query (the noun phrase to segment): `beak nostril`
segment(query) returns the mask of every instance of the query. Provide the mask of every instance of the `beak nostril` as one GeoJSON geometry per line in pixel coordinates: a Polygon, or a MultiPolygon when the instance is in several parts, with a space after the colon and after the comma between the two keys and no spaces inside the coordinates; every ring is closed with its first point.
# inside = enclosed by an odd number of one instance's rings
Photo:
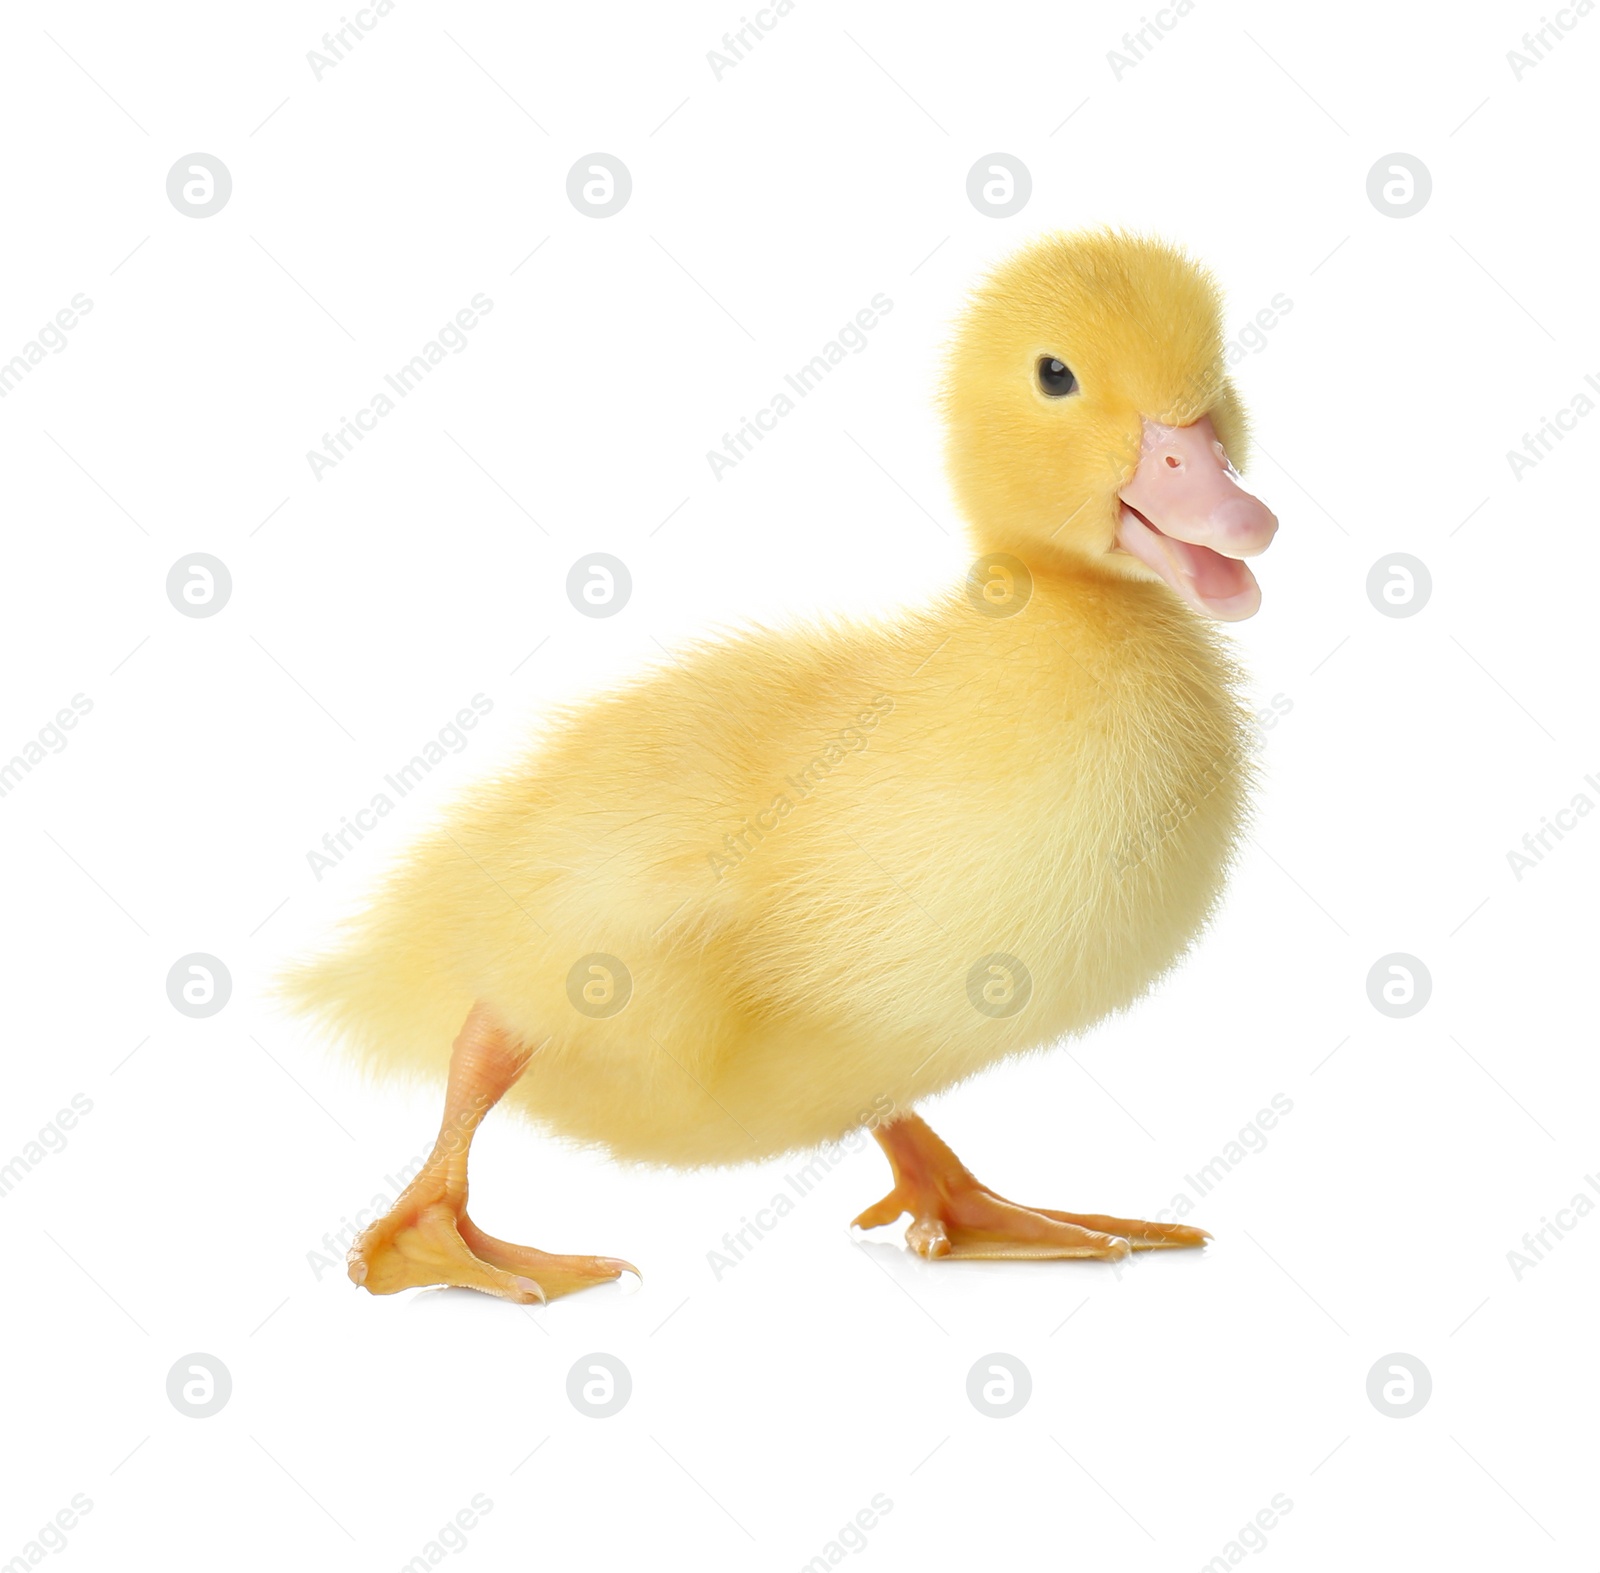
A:
{"type": "Polygon", "coordinates": [[[1175,455],[1170,454],[1166,456],[1164,461],[1167,467],[1171,469],[1182,469],[1182,460],[1175,455]]]}

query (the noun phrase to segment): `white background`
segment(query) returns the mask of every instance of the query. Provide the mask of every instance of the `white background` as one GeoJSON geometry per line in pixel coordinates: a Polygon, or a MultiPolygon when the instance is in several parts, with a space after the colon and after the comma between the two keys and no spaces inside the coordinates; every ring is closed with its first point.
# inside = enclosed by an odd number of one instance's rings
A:
{"type": "Polygon", "coordinates": [[[450,1563],[798,1569],[880,1492],[894,1504],[856,1555],[876,1566],[1202,1567],[1279,1492],[1293,1501],[1258,1556],[1280,1566],[1590,1567],[1597,1220],[1588,1217],[1518,1281],[1506,1255],[1600,1170],[1589,962],[1598,829],[1585,819],[1519,882],[1505,856],[1600,770],[1592,694],[1595,418],[1518,480],[1504,455],[1598,375],[1590,172],[1598,21],[1585,19],[1519,81],[1506,58],[1537,8],[1197,6],[1119,79],[1106,56],[1141,19],[1134,6],[840,7],[803,0],[721,81],[706,60],[739,8],[448,8],[404,1],[319,81],[307,61],[338,7],[7,8],[3,358],[83,291],[94,308],[0,405],[6,524],[0,757],[21,749],[79,692],[94,708],[0,803],[9,1012],[0,1162],[19,1153],[76,1093],[94,1109],[0,1201],[7,1363],[0,1560],[81,1492],[93,1503],[58,1555],[77,1566],[399,1568],[479,1492],[494,1504],[450,1563]],[[1248,479],[1282,516],[1259,617],[1236,631],[1259,698],[1293,704],[1267,738],[1259,822],[1219,924],[1152,1001],[1065,1050],[1002,1068],[924,1111],[984,1180],[1026,1203],[1151,1214],[1279,1093],[1294,1110],[1194,1211],[1216,1244],[1129,1266],[927,1264],[846,1230],[888,1178],[875,1150],[856,1152],[720,1282],[706,1257],[801,1161],[699,1175],[630,1172],[494,1118],[474,1153],[475,1213],[503,1237],[636,1259],[647,1278],[527,1311],[455,1290],[372,1300],[309,1254],[432,1136],[438,1090],[363,1085],[327,1046],[260,998],[276,968],[318,943],[440,806],[522,748],[541,716],[719,624],[909,604],[965,569],[931,402],[941,342],[970,282],[1033,234],[1106,221],[1187,243],[1225,282],[1234,334],[1280,292],[1293,306],[1236,369],[1261,443],[1248,479]],[[894,303],[867,345],[720,482],[705,453],[880,291],[894,303]],[[494,708],[461,751],[320,882],[305,856],[477,692],[494,708]],[[494,308],[420,390],[320,482],[304,456],[479,291],[494,308]],[[636,588],[623,615],[585,620],[564,597],[567,569],[593,549],[622,557],[636,588]],[[225,960],[235,991],[220,1015],[191,1021],[167,1003],[167,969],[196,950],[225,960]],[[180,617],[164,594],[169,567],[198,550],[230,566],[233,598],[215,618],[180,617]],[[568,1368],[594,1350],[629,1366],[634,1396],[614,1419],[588,1419],[566,1399],[568,1368]],[[1380,616],[1364,591],[1371,565],[1398,550],[1429,565],[1433,599],[1411,619],[1380,616]],[[1421,1014],[1392,1021],[1368,1003],[1367,970],[1390,951],[1422,958],[1434,990],[1421,1014]],[[965,1394],[973,1362],[999,1350],[1027,1364],[1034,1395],[1014,1419],[980,1416],[965,1394]],[[629,206],[598,222],[567,201],[568,168],[600,149],[632,170],[629,206]],[[966,172],[997,149],[1030,167],[1032,201],[1009,220],[973,209],[966,172]],[[199,1350],[232,1372],[229,1405],[200,1421],[167,1402],[168,1368],[199,1350]],[[167,170],[196,150],[232,171],[229,205],[197,221],[168,202],[167,170]],[[1367,199],[1368,169],[1398,149],[1432,171],[1427,208],[1394,220],[1367,199]],[[1432,1401],[1403,1421],[1368,1402],[1368,1369],[1394,1351],[1428,1366],[1432,1401]]]}

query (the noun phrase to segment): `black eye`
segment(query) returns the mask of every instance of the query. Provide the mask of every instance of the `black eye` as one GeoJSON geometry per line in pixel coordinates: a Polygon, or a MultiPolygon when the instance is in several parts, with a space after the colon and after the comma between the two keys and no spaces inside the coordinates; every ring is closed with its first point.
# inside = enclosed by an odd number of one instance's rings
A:
{"type": "Polygon", "coordinates": [[[1040,387],[1047,396],[1060,397],[1074,393],[1078,388],[1077,379],[1068,366],[1057,358],[1043,356],[1038,363],[1037,374],[1040,387]]]}

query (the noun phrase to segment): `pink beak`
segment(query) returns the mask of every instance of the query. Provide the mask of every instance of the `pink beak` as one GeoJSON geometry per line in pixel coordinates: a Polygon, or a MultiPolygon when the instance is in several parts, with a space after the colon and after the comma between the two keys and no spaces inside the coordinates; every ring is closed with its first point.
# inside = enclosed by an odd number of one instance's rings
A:
{"type": "Polygon", "coordinates": [[[1272,541],[1279,521],[1262,502],[1244,490],[1208,416],[1185,427],[1165,426],[1145,418],[1140,461],[1133,477],[1118,493],[1123,503],[1116,544],[1159,574],[1192,608],[1219,620],[1238,621],[1258,611],[1262,595],[1254,575],[1241,559],[1261,554],[1272,541]]]}

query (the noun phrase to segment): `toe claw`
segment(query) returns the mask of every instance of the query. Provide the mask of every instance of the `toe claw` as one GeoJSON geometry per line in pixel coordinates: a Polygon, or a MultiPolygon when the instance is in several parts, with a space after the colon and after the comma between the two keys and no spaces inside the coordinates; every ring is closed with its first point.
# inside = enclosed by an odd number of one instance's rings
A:
{"type": "Polygon", "coordinates": [[[535,1301],[542,1305],[547,1303],[547,1297],[542,1287],[532,1279],[525,1277],[515,1277],[513,1282],[517,1289],[532,1296],[535,1301]]]}

